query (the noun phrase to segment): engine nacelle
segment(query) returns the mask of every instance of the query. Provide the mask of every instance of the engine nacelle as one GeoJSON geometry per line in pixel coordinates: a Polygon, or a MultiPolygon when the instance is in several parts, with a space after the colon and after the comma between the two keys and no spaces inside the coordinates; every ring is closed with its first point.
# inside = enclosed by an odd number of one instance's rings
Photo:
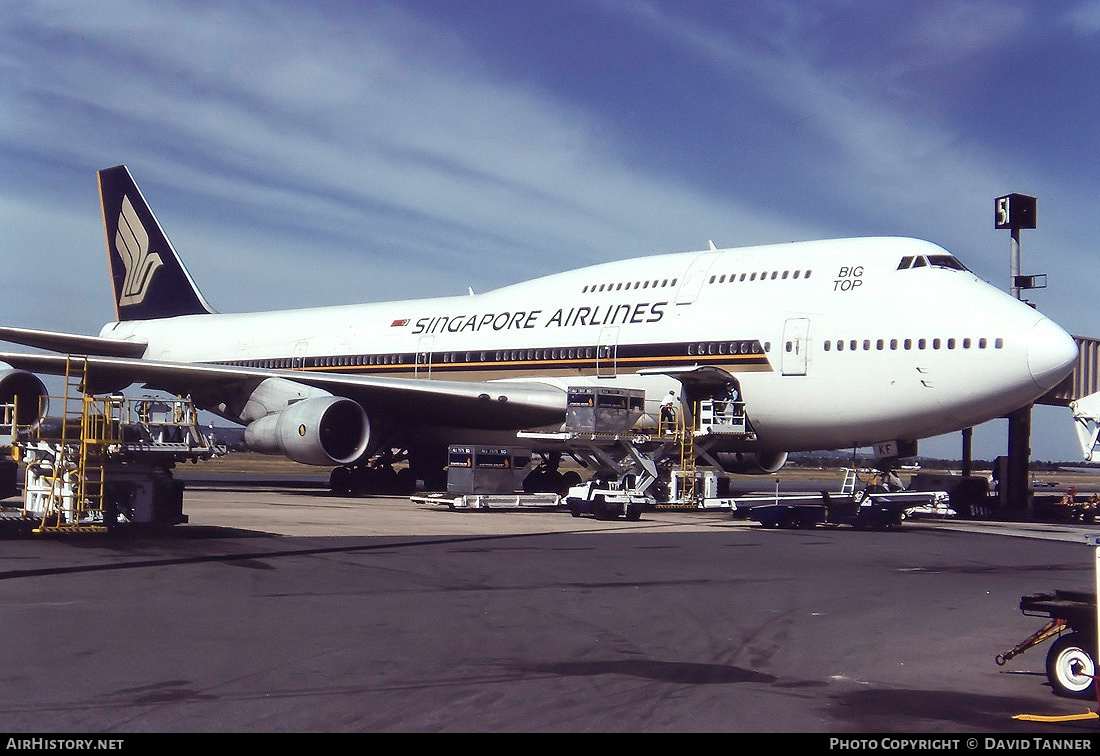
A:
{"type": "Polygon", "coordinates": [[[349,399],[336,397],[317,397],[294,403],[281,412],[268,415],[248,424],[243,439],[250,449],[263,453],[282,454],[299,463],[324,466],[352,464],[367,454],[370,441],[370,424],[365,412],[359,404],[349,399]]]}
{"type": "Polygon", "coordinates": [[[40,398],[47,395],[47,389],[39,378],[31,372],[9,368],[0,370],[0,404],[16,404],[16,424],[21,425],[30,425],[40,420],[47,408],[40,398]]]}
{"type": "Polygon", "coordinates": [[[788,456],[788,452],[776,452],[765,454],[760,454],[749,452],[729,452],[714,455],[724,471],[735,474],[751,475],[764,474],[771,474],[779,471],[786,463],[788,456]]]}

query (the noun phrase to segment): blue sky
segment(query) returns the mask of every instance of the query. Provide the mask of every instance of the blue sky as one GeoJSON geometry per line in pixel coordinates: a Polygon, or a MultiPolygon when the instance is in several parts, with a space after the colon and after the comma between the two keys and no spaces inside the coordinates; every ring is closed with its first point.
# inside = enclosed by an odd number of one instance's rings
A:
{"type": "MultiPolygon", "coordinates": [[[[1100,188],[1100,1],[736,2],[610,0],[326,2],[5,1],[0,19],[0,255],[9,283],[0,310],[4,324],[93,333],[112,316],[94,171],[127,163],[210,303],[223,312],[343,303],[477,291],[592,262],[650,253],[840,236],[904,235],[930,239],[953,251],[984,279],[1007,287],[1009,235],[992,229],[993,197],[1015,191],[1039,197],[1038,230],[1023,232],[1024,273],[1048,273],[1050,287],[1030,299],[1073,333],[1100,335],[1094,311],[1096,204],[1100,188]]],[[[1033,450],[1038,459],[1075,459],[1079,454],[1067,410],[1037,409],[1033,450]]],[[[995,422],[977,432],[977,455],[1003,453],[1005,425],[995,422]]],[[[957,438],[923,445],[924,453],[957,453],[957,438]]]]}

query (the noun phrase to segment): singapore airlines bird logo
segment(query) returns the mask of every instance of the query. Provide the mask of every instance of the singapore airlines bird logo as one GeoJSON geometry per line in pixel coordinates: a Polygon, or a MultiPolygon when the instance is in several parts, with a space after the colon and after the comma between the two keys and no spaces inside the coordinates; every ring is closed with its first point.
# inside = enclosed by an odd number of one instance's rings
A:
{"type": "Polygon", "coordinates": [[[128,197],[124,195],[115,240],[117,250],[125,268],[125,274],[118,302],[119,306],[124,306],[143,303],[155,271],[163,265],[163,261],[158,253],[149,249],[149,237],[128,197]]]}

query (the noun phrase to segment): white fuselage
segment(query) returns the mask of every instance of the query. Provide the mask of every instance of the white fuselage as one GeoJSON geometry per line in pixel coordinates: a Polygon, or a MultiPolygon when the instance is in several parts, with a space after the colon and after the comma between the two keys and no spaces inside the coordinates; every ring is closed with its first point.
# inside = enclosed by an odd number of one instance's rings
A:
{"type": "Polygon", "coordinates": [[[1069,372],[1077,353],[1072,338],[1040,313],[975,277],[936,244],[905,238],[869,238],[670,254],[612,262],[532,280],[477,295],[259,313],[198,315],[107,324],[101,336],[147,340],[146,359],[440,379],[483,380],[533,380],[560,386],[597,381],[645,389],[651,411],[677,382],[665,375],[638,375],[636,371],[714,365],[736,377],[762,449],[788,451],[862,446],[885,440],[923,438],[963,428],[1009,413],[1043,395],[1069,372]]]}

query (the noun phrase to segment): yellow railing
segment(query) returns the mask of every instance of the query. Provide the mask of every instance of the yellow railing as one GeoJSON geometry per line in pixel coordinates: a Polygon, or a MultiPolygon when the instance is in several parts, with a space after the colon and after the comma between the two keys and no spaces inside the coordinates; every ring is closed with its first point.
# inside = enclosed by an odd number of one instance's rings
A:
{"type": "MultiPolygon", "coordinates": [[[[108,444],[118,441],[119,425],[112,408],[118,403],[115,397],[97,398],[84,393],[87,375],[87,359],[79,357],[69,357],[66,362],[65,383],[66,391],[64,397],[52,397],[61,401],[62,413],[59,418],[41,417],[30,436],[42,452],[47,448],[53,450],[52,471],[41,479],[48,488],[43,507],[37,501],[33,511],[42,513],[40,523],[34,532],[105,531],[103,514],[105,506],[105,464],[108,444]],[[54,421],[60,420],[60,427],[55,430],[54,421]]],[[[42,496],[43,492],[28,489],[25,495],[24,514],[31,496],[42,496]]],[[[43,397],[42,401],[48,404],[50,397],[43,397]]]]}
{"type": "Polygon", "coordinates": [[[699,404],[695,402],[691,416],[695,421],[690,428],[687,422],[687,415],[681,406],[674,407],[671,413],[662,408],[658,425],[658,432],[661,437],[673,436],[679,448],[679,468],[672,471],[672,475],[679,479],[676,489],[677,493],[677,502],[670,502],[671,505],[695,502],[697,469],[694,447],[696,424],[699,414],[699,404]]]}

